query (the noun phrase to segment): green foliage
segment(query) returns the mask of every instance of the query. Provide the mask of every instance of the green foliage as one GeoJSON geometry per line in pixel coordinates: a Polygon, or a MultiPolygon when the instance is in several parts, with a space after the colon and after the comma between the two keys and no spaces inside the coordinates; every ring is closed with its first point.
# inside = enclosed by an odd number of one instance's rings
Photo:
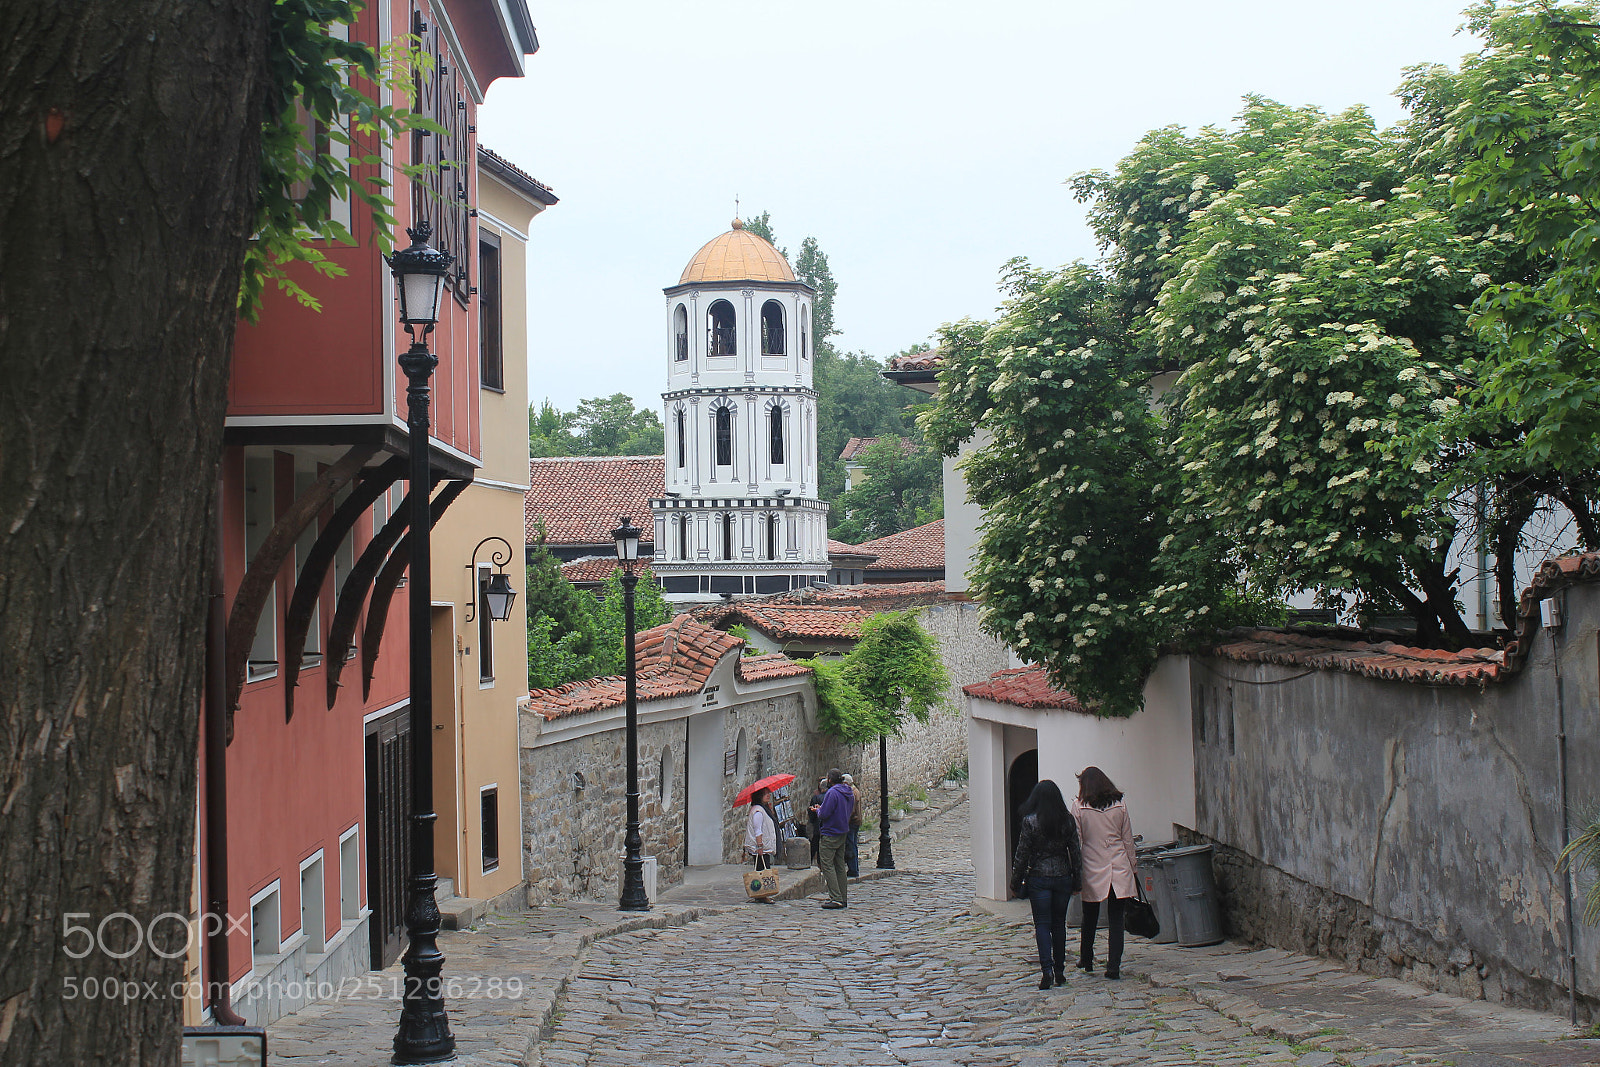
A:
{"type": "MultiPolygon", "coordinates": [[[[814,384],[817,391],[819,486],[820,498],[836,505],[844,493],[844,467],[838,457],[851,437],[918,437],[912,414],[921,395],[883,379],[884,363],[861,353],[836,353],[830,348],[818,347],[814,367],[814,384]]],[[[845,510],[835,506],[830,513],[830,535],[851,540],[838,532],[846,517],[845,510]]]]}
{"type": "MultiPolygon", "coordinates": [[[[770,212],[762,212],[760,215],[744,220],[744,228],[748,231],[761,237],[776,248],[777,244],[770,223],[770,212]]],[[[787,251],[780,249],[780,253],[787,257],[787,251]]]]}
{"type": "Polygon", "coordinates": [[[1485,38],[1486,50],[1464,63],[1454,88],[1457,105],[1444,122],[1444,131],[1464,155],[1452,188],[1461,202],[1494,212],[1505,234],[1542,260],[1543,269],[1536,277],[1506,277],[1487,287],[1475,305],[1477,327],[1495,344],[1473,367],[1473,400],[1497,411],[1525,430],[1514,438],[1514,447],[1527,466],[1587,471],[1593,468],[1600,437],[1600,300],[1600,228],[1595,225],[1600,203],[1600,45],[1594,5],[1536,2],[1477,4],[1468,10],[1468,28],[1485,38]]]}
{"type": "Polygon", "coordinates": [[[982,431],[987,440],[963,460],[969,494],[986,511],[971,582],[985,609],[984,628],[1029,660],[1046,664],[1053,682],[1108,716],[1129,714],[1141,707],[1143,682],[1163,644],[1256,614],[1232,581],[1243,561],[1179,510],[1175,456],[1163,416],[1151,407],[1146,387],[1153,357],[1132,343],[1127,298],[1096,269],[1079,264],[1048,273],[1014,260],[1007,272],[1008,300],[994,326],[960,322],[943,330],[940,345],[947,359],[935,408],[921,420],[931,445],[949,454],[982,431]]]}
{"type": "MultiPolygon", "coordinates": [[[[529,551],[525,600],[528,610],[529,687],[551,688],[573,681],[620,674],[624,666],[624,611],[620,569],[614,569],[604,584],[601,601],[575,587],[561,575],[559,562],[549,553],[541,530],[529,551]]],[[[670,620],[673,614],[655,581],[642,576],[635,588],[635,631],[640,632],[670,620]]]]}
{"type": "Polygon", "coordinates": [[[931,522],[943,516],[942,462],[939,454],[930,449],[891,435],[867,447],[858,457],[864,468],[865,481],[840,496],[834,504],[832,536],[849,543],[875,539],[931,522]]]}
{"type": "Polygon", "coordinates": [[[664,435],[659,416],[653,409],[635,408],[628,394],[618,393],[610,396],[584,399],[573,412],[562,412],[545,399],[536,411],[530,404],[529,415],[530,454],[536,457],[654,455],[664,454],[664,435]]]}
{"type": "MultiPolygon", "coordinates": [[[[832,275],[826,254],[821,251],[815,238],[808,236],[802,240],[799,253],[793,262],[793,268],[798,279],[812,287],[817,293],[812,307],[813,345],[819,354],[825,347],[831,348],[830,339],[839,333],[835,325],[833,308],[837,292],[837,285],[832,275]]],[[[763,215],[763,224],[768,219],[763,215]]]]}
{"type": "Polygon", "coordinates": [[[879,613],[865,621],[861,638],[844,660],[846,674],[867,704],[884,721],[892,721],[892,728],[877,731],[885,735],[898,734],[908,718],[926,723],[934,709],[942,704],[950,682],[932,635],[924,628],[913,611],[879,613]]]}
{"type": "Polygon", "coordinates": [[[727,632],[745,643],[741,651],[742,657],[752,657],[764,654],[762,650],[752,643],[752,635],[748,627],[743,624],[734,624],[728,628],[727,632]]]}
{"type": "Polygon", "coordinates": [[[417,52],[415,38],[399,37],[381,55],[362,42],[341,40],[329,31],[335,25],[353,26],[359,9],[355,0],[273,0],[268,52],[271,80],[264,105],[261,166],[253,240],[248,247],[238,300],[241,316],[254,322],[266,286],[272,282],[306,306],[320,309],[320,303],[290,275],[290,266],[299,262],[319,276],[339,276],[346,272],[326,255],[322,241],[355,242],[348,230],[332,216],[335,199],[363,204],[371,213],[377,243],[386,251],[395,225],[381,153],[382,144],[414,129],[440,131],[435,123],[404,107],[378,105],[372,91],[381,83],[403,101],[411,95],[411,67],[432,61],[417,52]],[[333,153],[334,144],[349,149],[348,160],[333,153]]]}
{"type": "Polygon", "coordinates": [[[808,662],[813,670],[818,702],[818,729],[824,734],[850,745],[863,744],[879,736],[895,732],[898,724],[896,719],[869,703],[853,682],[845,660],[818,657],[808,662]]]}
{"type": "Polygon", "coordinates": [[[1590,880],[1586,893],[1583,921],[1591,926],[1600,926],[1600,817],[1596,817],[1572,840],[1561,855],[1560,862],[1570,871],[1587,870],[1590,880]]]}
{"type": "MultiPolygon", "coordinates": [[[[596,650],[587,676],[621,675],[625,666],[625,650],[624,601],[621,579],[621,568],[612,571],[603,586],[593,614],[596,631],[596,650]]],[[[635,590],[635,633],[641,632],[669,621],[674,613],[665,600],[658,583],[646,576],[638,581],[635,590]]]]}

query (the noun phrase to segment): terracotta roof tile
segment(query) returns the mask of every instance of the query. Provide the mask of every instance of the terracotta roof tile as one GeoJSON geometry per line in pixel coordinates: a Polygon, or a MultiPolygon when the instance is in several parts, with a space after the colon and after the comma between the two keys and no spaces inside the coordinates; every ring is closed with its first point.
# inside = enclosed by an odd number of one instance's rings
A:
{"type": "Polygon", "coordinates": [[[938,349],[891,358],[887,370],[894,371],[936,370],[943,365],[944,359],[943,353],[938,349]]]}
{"type": "Polygon", "coordinates": [[[987,681],[967,685],[963,691],[971,696],[1024,708],[1058,709],[1088,713],[1076,697],[1069,693],[1054,688],[1049,684],[1046,668],[1036,665],[995,672],[987,681]]]}
{"type": "MultiPolygon", "coordinates": [[[[731,634],[700,624],[687,615],[680,615],[669,622],[636,635],[636,694],[640,703],[698,693],[705,687],[713,671],[727,656],[738,656],[745,642],[731,634]]],[[[532,690],[528,708],[550,722],[574,714],[621,706],[625,703],[625,678],[603,677],[572,682],[558,688],[532,690]]],[[[793,662],[780,653],[740,659],[735,670],[740,681],[760,681],[806,674],[811,668],[793,662]]]]}
{"type": "Polygon", "coordinates": [[[1386,680],[1436,685],[1483,685],[1496,680],[1506,672],[1506,653],[1498,649],[1465,649],[1457,651],[1411,647],[1393,642],[1369,642],[1271,630],[1240,630],[1210,650],[1209,654],[1234,661],[1267,663],[1318,670],[1338,670],[1386,680]]]}
{"type": "Polygon", "coordinates": [[[869,559],[876,559],[875,554],[858,546],[849,544],[832,539],[828,539],[826,543],[829,556],[844,556],[861,557],[869,559]]]}
{"type": "Polygon", "coordinates": [[[872,609],[859,606],[824,606],[816,605],[794,606],[775,606],[744,603],[725,609],[720,623],[730,619],[744,623],[775,639],[830,639],[853,640],[861,636],[862,624],[876,612],[872,609]]]}
{"type": "MultiPolygon", "coordinates": [[[[560,569],[561,573],[570,583],[603,583],[619,565],[614,556],[594,556],[586,557],[561,564],[560,569]]],[[[643,577],[648,576],[653,572],[648,560],[641,560],[636,567],[636,573],[643,577]]]]}
{"type": "Polygon", "coordinates": [[[525,536],[530,544],[536,537],[538,522],[543,522],[549,544],[610,544],[618,516],[629,516],[642,531],[641,542],[652,543],[654,526],[648,500],[664,495],[664,456],[636,457],[595,457],[539,458],[530,460],[530,483],[525,499],[525,536]]]}
{"type": "Polygon", "coordinates": [[[922,526],[863,543],[858,549],[877,555],[877,562],[868,566],[867,570],[943,570],[945,566],[945,543],[944,520],[940,519],[922,526]]]}
{"type": "Polygon", "coordinates": [[[869,445],[876,443],[880,439],[876,437],[860,438],[851,436],[838,458],[842,460],[848,460],[854,458],[869,445]]]}

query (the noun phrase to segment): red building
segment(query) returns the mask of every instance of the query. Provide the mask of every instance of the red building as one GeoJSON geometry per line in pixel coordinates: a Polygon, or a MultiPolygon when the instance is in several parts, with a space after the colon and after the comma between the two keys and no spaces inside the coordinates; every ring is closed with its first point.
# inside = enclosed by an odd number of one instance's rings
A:
{"type": "MultiPolygon", "coordinates": [[[[213,622],[206,718],[210,755],[202,759],[199,911],[231,915],[224,934],[204,941],[201,967],[213,982],[223,957],[235,1007],[253,1024],[265,1023],[355,974],[392,961],[402,947],[408,728],[406,480],[405,380],[396,366],[399,327],[393,279],[377,254],[372,221],[360,205],[337,207],[357,243],[325,249],[344,276],[299,280],[323,305],[317,312],[270,291],[257,325],[240,324],[235,347],[218,510],[222,597],[213,622]]],[[[414,32],[435,60],[418,85],[418,107],[447,133],[410,136],[381,151],[387,164],[432,163],[426,181],[397,183],[392,189],[401,226],[430,222],[434,244],[456,256],[431,346],[440,361],[433,380],[432,417],[435,521],[472,479],[482,453],[479,393],[484,365],[478,330],[491,302],[480,296],[476,115],[486,89],[498,78],[519,76],[538,42],[524,0],[381,0],[363,9],[354,35],[375,45],[414,32]]]]}

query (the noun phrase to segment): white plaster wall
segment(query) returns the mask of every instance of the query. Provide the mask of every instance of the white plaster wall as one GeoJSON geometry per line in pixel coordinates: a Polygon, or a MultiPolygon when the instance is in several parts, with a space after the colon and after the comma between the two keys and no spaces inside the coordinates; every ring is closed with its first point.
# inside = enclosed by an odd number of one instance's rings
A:
{"type": "Polygon", "coordinates": [[[1026,709],[968,697],[970,795],[973,799],[974,859],[979,897],[1005,900],[1007,880],[1005,778],[1021,730],[1036,730],[1040,779],[1053,779],[1068,796],[1076,791],[1076,774],[1090,764],[1102,768],[1126,795],[1135,833],[1151,843],[1174,839],[1176,827],[1195,827],[1195,787],[1188,657],[1163,657],[1145,688],[1145,709],[1130,718],[1108,719],[1055,709],[1026,709]],[[986,746],[980,759],[976,745],[986,746]]]}
{"type": "Polygon", "coordinates": [[[956,457],[946,457],[943,462],[943,492],[945,512],[945,584],[947,592],[965,592],[969,587],[967,574],[975,557],[978,538],[978,529],[983,517],[982,509],[969,500],[965,481],[959,463],[972,451],[989,443],[993,437],[986,431],[980,431],[972,440],[965,443],[956,457]]]}

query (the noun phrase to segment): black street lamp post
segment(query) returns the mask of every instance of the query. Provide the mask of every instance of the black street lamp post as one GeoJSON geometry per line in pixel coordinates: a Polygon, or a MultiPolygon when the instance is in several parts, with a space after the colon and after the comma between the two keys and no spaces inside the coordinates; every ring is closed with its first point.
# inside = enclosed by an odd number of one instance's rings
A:
{"type": "Polygon", "coordinates": [[[887,769],[887,755],[886,736],[880,733],[879,756],[880,786],[880,820],[879,851],[876,864],[876,869],[895,869],[895,863],[893,858],[889,824],[889,791],[887,769]]]}
{"type": "Polygon", "coordinates": [[[644,888],[639,809],[635,645],[634,591],[638,578],[634,571],[641,531],[633,526],[629,517],[623,516],[614,534],[618,560],[623,564],[624,628],[626,724],[626,784],[627,814],[624,873],[619,910],[627,912],[648,912],[651,906],[644,888]]]}
{"type": "Polygon", "coordinates": [[[409,944],[403,957],[404,979],[402,1010],[391,1063],[404,1065],[442,1063],[455,1059],[455,1043],[443,1001],[441,975],[444,958],[437,945],[440,919],[435,892],[432,735],[431,547],[430,378],[438,362],[425,340],[437,321],[440,289],[454,256],[430,247],[431,225],[425,221],[406,231],[413,244],[387,258],[399,288],[400,317],[412,342],[397,361],[407,378],[409,473],[409,646],[411,763],[411,868],[405,919],[409,944]]]}

